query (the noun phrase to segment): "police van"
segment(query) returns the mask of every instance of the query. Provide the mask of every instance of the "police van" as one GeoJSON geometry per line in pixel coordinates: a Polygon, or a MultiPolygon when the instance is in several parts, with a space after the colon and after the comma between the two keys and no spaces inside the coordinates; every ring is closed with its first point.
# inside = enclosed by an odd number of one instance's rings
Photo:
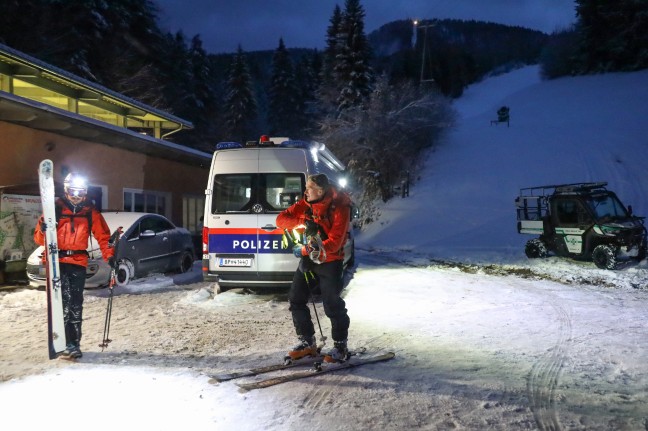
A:
{"type": "MultiPolygon", "coordinates": [[[[304,196],[307,176],[323,172],[338,189],[343,189],[346,184],[343,164],[321,143],[316,142],[291,140],[287,138],[269,138],[264,136],[259,142],[253,141],[244,145],[234,142],[225,142],[217,144],[213,157],[207,186],[202,240],[203,244],[203,280],[217,283],[220,291],[235,287],[256,286],[288,286],[291,282],[299,261],[292,253],[292,248],[283,239],[284,231],[276,226],[276,216],[304,196]]],[[[350,226],[344,252],[346,265],[353,264],[354,257],[352,232],[350,226]]]]}

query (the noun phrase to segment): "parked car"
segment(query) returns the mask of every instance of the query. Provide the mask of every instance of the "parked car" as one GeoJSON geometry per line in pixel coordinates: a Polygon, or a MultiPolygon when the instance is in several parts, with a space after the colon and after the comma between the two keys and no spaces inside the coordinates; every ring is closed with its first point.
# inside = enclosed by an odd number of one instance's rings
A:
{"type": "MultiPolygon", "coordinates": [[[[177,226],[161,215],[149,213],[123,212],[103,212],[104,217],[112,233],[121,226],[123,231],[117,249],[118,270],[117,275],[117,284],[126,285],[131,279],[145,276],[151,273],[172,271],[185,272],[191,269],[194,259],[194,249],[190,231],[177,226]]],[[[97,242],[92,236],[88,243],[89,260],[86,276],[86,288],[95,288],[105,286],[109,283],[110,267],[103,259],[97,242]]],[[[42,287],[46,285],[45,268],[42,262],[43,246],[33,251],[27,261],[27,274],[31,287],[42,287]]]]}

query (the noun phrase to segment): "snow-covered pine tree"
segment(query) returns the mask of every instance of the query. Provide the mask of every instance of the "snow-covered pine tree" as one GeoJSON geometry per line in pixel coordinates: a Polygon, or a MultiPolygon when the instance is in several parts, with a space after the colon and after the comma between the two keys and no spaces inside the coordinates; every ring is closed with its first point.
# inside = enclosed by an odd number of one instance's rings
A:
{"type": "Polygon", "coordinates": [[[347,110],[364,105],[366,97],[371,93],[374,74],[370,66],[371,50],[364,29],[364,20],[365,12],[359,0],[346,0],[341,24],[338,33],[336,48],[337,52],[334,70],[334,77],[340,90],[337,99],[338,113],[342,113],[347,110]]]}

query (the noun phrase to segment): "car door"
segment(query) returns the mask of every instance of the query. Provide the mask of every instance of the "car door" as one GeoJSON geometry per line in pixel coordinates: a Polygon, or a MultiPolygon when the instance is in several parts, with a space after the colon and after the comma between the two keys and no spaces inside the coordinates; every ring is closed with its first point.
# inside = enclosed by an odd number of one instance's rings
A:
{"type": "Polygon", "coordinates": [[[169,222],[158,216],[151,214],[141,218],[130,234],[127,242],[128,246],[128,254],[132,263],[134,264],[136,275],[141,276],[153,272],[164,272],[168,270],[170,266],[170,252],[171,242],[169,238],[169,229],[173,227],[169,222]]]}

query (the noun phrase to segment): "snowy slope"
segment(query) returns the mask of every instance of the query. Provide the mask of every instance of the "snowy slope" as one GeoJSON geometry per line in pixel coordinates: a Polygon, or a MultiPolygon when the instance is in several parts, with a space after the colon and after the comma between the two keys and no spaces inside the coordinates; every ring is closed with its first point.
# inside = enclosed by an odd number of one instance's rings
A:
{"type": "Polygon", "coordinates": [[[524,262],[523,245],[531,237],[517,234],[513,201],[520,188],[555,184],[606,180],[626,205],[631,204],[636,215],[648,215],[648,176],[644,173],[648,152],[648,72],[607,74],[540,82],[537,67],[528,67],[486,81],[468,89],[455,106],[461,118],[442,146],[434,151],[409,198],[392,200],[383,209],[384,219],[359,235],[359,246],[386,249],[413,249],[439,258],[491,262],[524,262]],[[511,107],[511,126],[489,124],[496,117],[496,110],[503,105],[511,107]]]}

